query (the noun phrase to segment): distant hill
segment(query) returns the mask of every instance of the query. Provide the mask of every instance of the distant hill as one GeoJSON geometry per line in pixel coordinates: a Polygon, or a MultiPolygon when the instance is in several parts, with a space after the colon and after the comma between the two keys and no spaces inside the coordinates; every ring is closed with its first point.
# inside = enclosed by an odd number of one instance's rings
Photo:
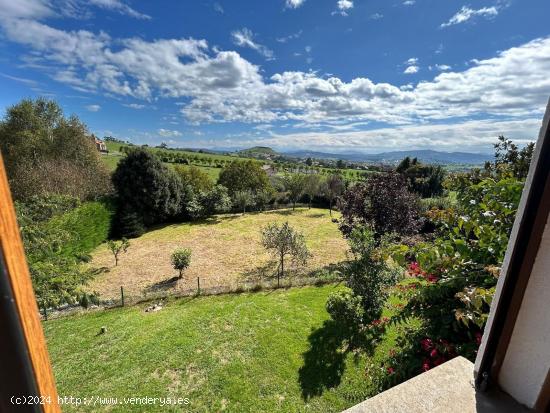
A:
{"type": "Polygon", "coordinates": [[[240,155],[245,156],[249,156],[253,157],[260,156],[276,156],[280,154],[271,148],[260,146],[256,146],[254,147],[238,151],[237,153],[240,155]]]}
{"type": "Polygon", "coordinates": [[[372,162],[390,164],[397,163],[407,156],[412,158],[416,157],[420,161],[426,163],[449,164],[482,164],[486,161],[493,160],[493,156],[489,154],[485,154],[462,152],[443,152],[431,150],[412,150],[408,151],[394,151],[375,154],[349,153],[344,153],[340,154],[310,151],[299,151],[285,152],[284,154],[288,156],[303,158],[338,159],[360,162],[372,162]]]}

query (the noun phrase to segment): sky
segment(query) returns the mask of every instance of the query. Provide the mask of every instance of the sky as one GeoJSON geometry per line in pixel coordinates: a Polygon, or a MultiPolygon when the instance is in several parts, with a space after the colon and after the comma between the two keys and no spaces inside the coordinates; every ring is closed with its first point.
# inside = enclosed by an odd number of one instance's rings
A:
{"type": "Polygon", "coordinates": [[[394,150],[425,149],[490,153],[497,136],[503,134],[522,144],[536,139],[550,91],[550,2],[546,0],[204,0],[188,1],[88,0],[0,0],[0,114],[23,98],[43,96],[58,101],[67,115],[75,114],[99,137],[108,135],[139,144],[167,144],[173,147],[240,149],[262,144],[282,151],[302,149],[341,153],[374,153],[394,150]]]}

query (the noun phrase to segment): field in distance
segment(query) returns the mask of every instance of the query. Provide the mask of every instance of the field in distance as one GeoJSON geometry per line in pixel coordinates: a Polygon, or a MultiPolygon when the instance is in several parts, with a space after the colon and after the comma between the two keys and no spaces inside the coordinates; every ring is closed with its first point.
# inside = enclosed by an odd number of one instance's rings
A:
{"type": "MultiPolygon", "coordinates": [[[[273,280],[277,264],[261,245],[261,228],[272,222],[282,223],[288,221],[291,226],[303,233],[312,256],[305,268],[295,270],[300,274],[304,275],[345,260],[348,248],[336,223],[332,222],[328,210],[315,208],[299,208],[295,210],[287,209],[258,213],[217,215],[205,221],[167,225],[150,231],[139,238],[133,239],[127,252],[121,255],[119,263],[115,268],[113,256],[104,243],[92,253],[91,267],[104,269],[87,287],[92,291],[98,291],[103,299],[120,297],[120,286],[124,286],[125,293],[135,297],[158,291],[174,292],[196,288],[196,278],[200,277],[201,287],[205,288],[222,286],[234,288],[245,283],[273,280]],[[192,252],[191,265],[185,272],[183,279],[175,279],[176,273],[170,262],[170,254],[178,247],[190,248],[192,252]]],[[[333,217],[340,216],[334,212],[333,217]]]]}

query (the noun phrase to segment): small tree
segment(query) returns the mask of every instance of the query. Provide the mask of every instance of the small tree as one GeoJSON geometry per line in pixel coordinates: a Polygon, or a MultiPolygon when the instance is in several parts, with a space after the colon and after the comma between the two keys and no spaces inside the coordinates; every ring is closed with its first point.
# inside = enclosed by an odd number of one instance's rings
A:
{"type": "Polygon", "coordinates": [[[117,266],[120,253],[125,253],[127,250],[130,244],[128,240],[125,238],[123,238],[119,241],[108,240],[108,247],[114,256],[115,260],[115,266],[117,266]]]}
{"type": "Polygon", "coordinates": [[[172,253],[171,257],[171,261],[174,268],[179,271],[179,278],[181,279],[183,276],[183,271],[189,267],[191,260],[191,250],[186,248],[178,248],[172,253]]]}
{"type": "Polygon", "coordinates": [[[310,174],[305,177],[304,188],[304,194],[306,194],[308,198],[308,208],[311,209],[311,204],[314,197],[319,193],[320,185],[320,177],[316,174],[310,174]]]}
{"type": "Polygon", "coordinates": [[[326,180],[323,185],[323,191],[324,195],[328,198],[329,202],[329,212],[332,217],[332,206],[334,202],[344,191],[345,187],[344,182],[341,176],[336,174],[331,174],[326,180]]]}
{"type": "Polygon", "coordinates": [[[254,197],[251,191],[246,190],[244,191],[237,191],[234,195],[234,201],[236,205],[242,209],[243,213],[243,216],[246,212],[246,207],[249,206],[253,205],[254,201],[254,197]]]}
{"type": "Polygon", "coordinates": [[[262,230],[262,244],[266,249],[271,251],[275,257],[279,259],[279,266],[277,276],[277,284],[280,285],[280,277],[284,275],[284,261],[286,256],[291,256],[294,263],[304,265],[307,261],[310,255],[306,245],[304,236],[290,226],[288,222],[286,222],[280,226],[276,223],[270,224],[262,230]]]}
{"type": "Polygon", "coordinates": [[[295,206],[297,202],[304,193],[305,183],[305,175],[297,173],[289,174],[284,177],[284,183],[285,189],[288,193],[289,197],[293,204],[293,210],[295,210],[295,206]]]}

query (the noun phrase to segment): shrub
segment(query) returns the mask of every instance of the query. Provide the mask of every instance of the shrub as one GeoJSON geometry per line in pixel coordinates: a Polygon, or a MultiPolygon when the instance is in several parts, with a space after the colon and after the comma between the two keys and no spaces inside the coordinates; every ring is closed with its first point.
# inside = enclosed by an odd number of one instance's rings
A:
{"type": "Polygon", "coordinates": [[[374,233],[369,229],[365,227],[353,229],[349,237],[350,248],[354,257],[354,259],[349,262],[344,270],[344,278],[348,287],[352,290],[354,295],[360,298],[364,313],[365,323],[380,318],[383,307],[389,294],[387,289],[394,284],[397,280],[397,272],[392,270],[388,265],[386,261],[386,256],[382,253],[382,249],[386,246],[387,242],[383,240],[382,245],[378,247],[379,243],[375,240],[374,233]]]}
{"type": "Polygon", "coordinates": [[[366,181],[356,183],[347,190],[340,199],[339,206],[342,213],[342,218],[339,229],[348,237],[356,226],[371,226],[378,237],[387,233],[396,233],[402,235],[414,234],[420,228],[420,206],[418,196],[409,192],[404,179],[400,174],[391,173],[383,173],[371,174],[366,181]]]}
{"type": "Polygon", "coordinates": [[[357,329],[362,324],[365,313],[362,304],[362,297],[354,295],[352,289],[347,289],[331,293],[327,300],[326,309],[332,319],[340,325],[347,329],[357,329]]]}
{"type": "Polygon", "coordinates": [[[183,278],[183,271],[190,266],[191,258],[191,250],[189,249],[179,248],[174,251],[171,256],[171,261],[174,268],[179,271],[179,278],[183,278]]]}

